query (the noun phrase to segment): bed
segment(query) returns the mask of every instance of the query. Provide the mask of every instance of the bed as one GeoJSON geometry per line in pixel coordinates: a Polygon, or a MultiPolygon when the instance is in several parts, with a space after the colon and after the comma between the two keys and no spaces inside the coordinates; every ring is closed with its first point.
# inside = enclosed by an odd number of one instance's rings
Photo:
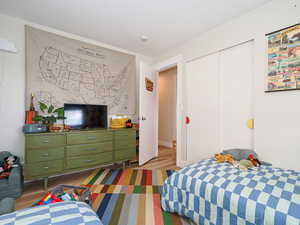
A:
{"type": "Polygon", "coordinates": [[[228,163],[218,163],[212,158],[204,160],[175,172],[166,180],[162,190],[162,199],[161,197],[162,208],[166,211],[175,213],[189,218],[197,224],[220,225],[233,225],[237,224],[254,225],[300,225],[300,173],[290,170],[286,170],[269,166],[262,166],[255,170],[242,171],[228,163]]]}
{"type": "Polygon", "coordinates": [[[12,213],[0,216],[0,225],[27,225],[31,224],[38,225],[46,225],[50,224],[55,225],[66,225],[64,224],[73,225],[102,225],[102,224],[95,212],[89,207],[89,205],[83,202],[67,201],[69,202],[63,202],[46,205],[28,208],[21,210],[16,211],[12,213]]]}

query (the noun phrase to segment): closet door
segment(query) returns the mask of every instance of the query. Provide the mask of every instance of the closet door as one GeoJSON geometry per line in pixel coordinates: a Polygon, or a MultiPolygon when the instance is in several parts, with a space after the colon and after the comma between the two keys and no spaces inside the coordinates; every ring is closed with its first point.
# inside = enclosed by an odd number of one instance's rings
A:
{"type": "Polygon", "coordinates": [[[186,64],[187,84],[187,111],[190,118],[190,123],[187,129],[187,157],[189,162],[195,162],[205,158],[212,157],[213,154],[219,152],[219,136],[220,132],[219,127],[219,119],[220,115],[219,108],[219,52],[193,61],[186,64]]]}
{"type": "Polygon", "coordinates": [[[253,131],[247,127],[247,120],[253,118],[252,105],[253,98],[252,94],[253,88],[253,42],[247,42],[249,43],[242,44],[220,52],[220,98],[221,132],[220,136],[221,138],[221,149],[236,148],[253,148],[253,131]]]}

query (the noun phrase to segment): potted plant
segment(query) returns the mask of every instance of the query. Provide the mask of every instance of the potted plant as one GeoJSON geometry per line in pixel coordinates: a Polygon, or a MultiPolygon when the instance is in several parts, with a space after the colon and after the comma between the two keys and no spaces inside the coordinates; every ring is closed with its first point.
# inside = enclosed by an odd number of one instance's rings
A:
{"type": "Polygon", "coordinates": [[[63,107],[57,108],[55,108],[52,104],[48,106],[48,105],[42,102],[39,102],[39,106],[40,110],[42,113],[42,115],[38,115],[33,118],[34,121],[43,123],[43,124],[47,125],[50,131],[54,130],[58,131],[64,128],[63,123],[59,125],[63,125],[61,126],[54,126],[54,125],[57,121],[65,119],[64,114],[64,109],[63,107]],[[60,129],[52,129],[56,127],[60,129]]]}

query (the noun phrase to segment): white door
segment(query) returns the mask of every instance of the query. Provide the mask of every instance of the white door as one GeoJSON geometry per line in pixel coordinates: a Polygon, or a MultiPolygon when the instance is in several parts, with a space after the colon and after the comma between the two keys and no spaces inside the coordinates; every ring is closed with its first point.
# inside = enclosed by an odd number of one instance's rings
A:
{"type": "Polygon", "coordinates": [[[157,117],[158,111],[158,99],[156,73],[151,65],[141,61],[140,66],[140,82],[139,101],[140,105],[139,106],[139,121],[140,125],[139,134],[139,165],[143,165],[148,161],[157,156],[158,150],[158,122],[157,117]],[[145,80],[146,78],[150,80],[154,83],[154,87],[152,92],[146,89],[146,84],[145,80]]]}
{"type": "Polygon", "coordinates": [[[219,151],[219,133],[220,135],[219,126],[219,86],[219,52],[193,61],[186,64],[187,94],[187,111],[190,118],[190,123],[187,129],[187,157],[189,162],[195,162],[205,158],[208,158],[219,151]]]}
{"type": "Polygon", "coordinates": [[[221,138],[221,149],[236,148],[253,148],[253,130],[247,127],[247,120],[252,119],[253,117],[252,107],[253,75],[253,42],[249,42],[225,50],[220,52],[220,101],[221,105],[220,109],[221,121],[221,132],[220,136],[221,138]]]}

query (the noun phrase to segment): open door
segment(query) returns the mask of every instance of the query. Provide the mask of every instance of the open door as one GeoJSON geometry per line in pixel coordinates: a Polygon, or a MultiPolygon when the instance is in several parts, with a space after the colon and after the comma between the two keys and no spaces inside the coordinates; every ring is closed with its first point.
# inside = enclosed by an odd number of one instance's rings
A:
{"type": "Polygon", "coordinates": [[[152,66],[144,62],[140,62],[140,79],[139,102],[139,122],[140,126],[139,135],[139,165],[143,165],[148,161],[157,156],[158,150],[158,130],[157,119],[158,101],[157,84],[156,75],[155,71],[152,66]]]}

